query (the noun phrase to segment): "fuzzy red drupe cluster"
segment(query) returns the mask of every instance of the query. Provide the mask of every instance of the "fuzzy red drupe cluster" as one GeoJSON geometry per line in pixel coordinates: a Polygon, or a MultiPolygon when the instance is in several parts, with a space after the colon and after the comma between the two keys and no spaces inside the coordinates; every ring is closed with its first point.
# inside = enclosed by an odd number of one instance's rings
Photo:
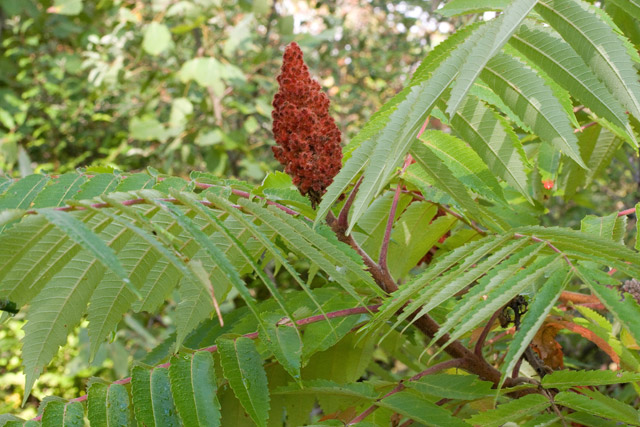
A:
{"type": "Polygon", "coordinates": [[[308,68],[304,62],[302,51],[294,41],[285,48],[281,73],[277,78],[280,87],[273,100],[273,134],[278,145],[272,148],[276,159],[282,164],[301,194],[308,195],[314,208],[319,202],[341,167],[342,154],[340,145],[341,134],[333,119],[329,114],[329,98],[321,89],[320,84],[311,78],[308,68]]]}

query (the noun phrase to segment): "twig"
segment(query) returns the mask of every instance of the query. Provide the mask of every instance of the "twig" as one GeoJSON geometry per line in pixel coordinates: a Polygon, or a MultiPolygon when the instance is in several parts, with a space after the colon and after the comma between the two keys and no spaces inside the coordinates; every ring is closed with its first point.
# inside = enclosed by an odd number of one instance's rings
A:
{"type": "Polygon", "coordinates": [[[576,133],[584,131],[584,130],[597,124],[597,122],[591,122],[587,124],[580,127],[576,129],[574,129],[574,133],[576,133]]]}
{"type": "Polygon", "coordinates": [[[623,210],[617,213],[618,217],[622,216],[631,215],[635,213],[636,212],[636,208],[634,207],[635,208],[631,208],[623,210]]]}
{"type": "Polygon", "coordinates": [[[354,201],[358,191],[359,187],[362,182],[364,177],[362,176],[357,182],[353,188],[348,198],[345,202],[339,214],[338,219],[338,226],[342,233],[345,233],[348,228],[348,219],[349,211],[354,201]]]}
{"type": "MultiPolygon", "coordinates": [[[[294,321],[296,325],[301,326],[318,322],[328,319],[344,317],[358,314],[373,313],[377,312],[381,304],[368,306],[358,307],[334,311],[324,314],[312,316],[294,321]]],[[[217,345],[207,347],[196,350],[196,352],[201,351],[206,351],[214,354],[218,349],[217,345]]],[[[127,384],[131,382],[132,377],[128,377],[114,381],[113,384],[127,384]]],[[[243,338],[256,339],[260,336],[258,332],[253,332],[242,335],[243,338]]],[[[69,402],[78,402],[87,401],[88,395],[86,394],[70,400],[69,402]]],[[[167,368],[171,365],[170,361],[165,363],[154,366],[154,368],[167,368]]],[[[31,420],[40,421],[43,415],[39,415],[31,420]]],[[[292,326],[294,324],[290,321],[282,325],[292,326]]]]}
{"type": "Polygon", "coordinates": [[[402,184],[401,182],[398,182],[390,210],[380,251],[379,259],[378,264],[383,271],[388,272],[387,258],[388,252],[389,243],[394,222],[402,184]]]}
{"type": "MultiPolygon", "coordinates": [[[[400,180],[397,185],[386,225],[385,232],[380,251],[378,264],[382,270],[388,273],[389,272],[387,263],[387,259],[389,243],[397,209],[400,193],[402,189],[402,183],[400,180]]],[[[401,173],[402,174],[404,173],[413,160],[412,156],[409,154],[406,158],[401,173]]],[[[428,122],[428,118],[423,127],[424,130],[428,122]]]]}
{"type": "Polygon", "coordinates": [[[536,242],[544,243],[551,249],[555,252],[563,256],[563,257],[566,262],[570,267],[572,271],[576,271],[574,266],[565,253],[561,251],[556,247],[549,241],[538,238],[532,235],[526,235],[518,233],[514,233],[514,237],[519,238],[527,237],[536,242]]]}
{"type": "MultiPolygon", "coordinates": [[[[439,363],[415,375],[406,381],[416,381],[425,376],[431,374],[447,369],[459,367],[463,366],[465,362],[461,359],[454,359],[439,363]]],[[[399,382],[399,384],[381,398],[376,399],[375,403],[373,404],[364,411],[347,423],[346,425],[349,426],[359,423],[372,413],[378,408],[377,403],[386,398],[405,389],[405,380],[399,382]]]]}
{"type": "Polygon", "coordinates": [[[483,330],[477,341],[474,351],[475,354],[480,357],[483,357],[482,349],[483,349],[485,341],[493,325],[503,309],[501,308],[495,312],[490,319],[483,330]]]}

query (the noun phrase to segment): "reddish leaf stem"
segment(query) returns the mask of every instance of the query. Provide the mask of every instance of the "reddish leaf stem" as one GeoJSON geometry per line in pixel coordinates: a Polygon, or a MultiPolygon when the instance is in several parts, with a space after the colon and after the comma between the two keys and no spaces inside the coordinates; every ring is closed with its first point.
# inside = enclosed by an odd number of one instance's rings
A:
{"type": "Polygon", "coordinates": [[[634,207],[635,208],[631,208],[623,210],[617,213],[618,217],[623,216],[634,214],[636,212],[636,208],[634,207]]]}
{"type": "MultiPolygon", "coordinates": [[[[397,185],[388,218],[384,236],[380,251],[378,264],[383,271],[388,272],[387,258],[388,256],[388,248],[397,208],[398,203],[402,188],[402,182],[400,181],[397,185]]],[[[407,155],[401,173],[404,173],[413,160],[411,155],[407,155]]],[[[423,127],[424,130],[428,122],[428,118],[423,127]]]]}
{"type": "Polygon", "coordinates": [[[354,201],[358,191],[359,187],[362,182],[364,177],[362,176],[357,182],[353,188],[348,198],[342,208],[339,214],[338,219],[338,225],[344,234],[348,228],[348,219],[349,211],[354,201]]]}
{"type": "Polygon", "coordinates": [[[474,350],[475,354],[480,357],[483,357],[482,349],[483,349],[485,341],[494,323],[504,308],[500,308],[494,313],[486,325],[483,329],[481,334],[478,339],[474,350]]]}

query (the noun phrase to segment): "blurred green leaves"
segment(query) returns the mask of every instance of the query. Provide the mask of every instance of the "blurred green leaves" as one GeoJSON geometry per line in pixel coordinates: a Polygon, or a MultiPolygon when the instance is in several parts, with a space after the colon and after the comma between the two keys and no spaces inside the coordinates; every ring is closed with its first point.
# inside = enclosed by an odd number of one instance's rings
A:
{"type": "Polygon", "coordinates": [[[281,48],[294,39],[301,44],[312,73],[332,99],[331,109],[347,141],[365,119],[401,87],[403,78],[428,46],[417,46],[408,29],[417,20],[379,10],[377,3],[359,5],[353,10],[367,18],[356,19],[322,3],[306,10],[299,21],[269,0],[240,2],[236,5],[225,2],[186,0],[167,5],[165,1],[131,2],[64,0],[8,0],[0,2],[2,47],[0,55],[0,171],[16,177],[25,171],[64,173],[86,165],[136,171],[151,163],[162,172],[184,175],[193,170],[205,170],[216,174],[258,181],[278,165],[271,155],[271,103],[281,62],[281,48]],[[396,27],[400,21],[408,30],[399,33],[396,27]],[[395,65],[384,68],[376,65],[383,63],[395,65]],[[394,46],[381,51],[380,46],[394,46]]]}

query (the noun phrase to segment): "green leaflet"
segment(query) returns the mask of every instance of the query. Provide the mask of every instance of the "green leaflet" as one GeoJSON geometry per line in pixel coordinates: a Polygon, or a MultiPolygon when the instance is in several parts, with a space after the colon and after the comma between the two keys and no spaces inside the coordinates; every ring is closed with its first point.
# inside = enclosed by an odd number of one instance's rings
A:
{"type": "MultiPolygon", "coordinates": [[[[454,79],[461,65],[468,54],[469,44],[465,42],[453,49],[433,73],[430,78],[411,87],[406,96],[388,116],[388,120],[382,130],[372,135],[354,152],[325,194],[319,208],[316,223],[323,218],[330,207],[346,187],[365,166],[363,180],[353,205],[350,231],[373,199],[382,189],[408,150],[414,138],[438,99],[454,79]]],[[[474,33],[483,29],[484,25],[474,29],[474,33]]]]}
{"type": "MultiPolygon", "coordinates": [[[[405,285],[399,287],[397,291],[392,294],[390,298],[385,299],[382,305],[372,321],[365,325],[364,330],[373,331],[377,330],[381,325],[392,317],[422,289],[429,284],[440,275],[453,268],[461,261],[467,261],[475,262],[498,248],[512,237],[509,235],[498,237],[491,235],[481,239],[470,243],[460,247],[452,251],[419,275],[415,277],[405,285]]],[[[408,318],[408,313],[404,312],[398,316],[398,320],[408,318]]]]}
{"type": "Polygon", "coordinates": [[[48,176],[35,174],[13,182],[0,196],[0,209],[25,209],[29,208],[34,200],[50,179],[48,176]]]}
{"type": "MultiPolygon", "coordinates": [[[[302,227],[295,224],[300,222],[282,215],[277,215],[274,208],[266,209],[246,200],[239,200],[238,203],[246,210],[273,229],[287,244],[291,249],[300,251],[341,286],[345,290],[353,296],[355,300],[364,305],[362,299],[356,294],[355,290],[345,274],[339,268],[344,255],[326,241],[323,237],[318,235],[311,229],[306,230],[302,227]],[[321,250],[316,249],[313,245],[318,246],[321,250]],[[332,259],[328,259],[330,255],[332,259]]],[[[360,266],[353,267],[353,263],[349,265],[354,272],[364,278],[371,289],[378,288],[375,284],[364,272],[360,266]]],[[[380,294],[379,287],[376,292],[380,294]]]]}
{"type": "MultiPolygon", "coordinates": [[[[251,303],[253,299],[250,295],[238,273],[230,262],[223,253],[203,231],[179,208],[171,203],[161,202],[156,202],[174,217],[180,226],[191,235],[200,246],[204,248],[216,265],[229,279],[248,305],[251,307],[251,303]]],[[[204,318],[198,315],[193,322],[183,322],[177,331],[177,343],[178,347],[182,342],[187,333],[191,331],[204,318]]],[[[207,286],[203,288],[206,296],[209,290],[207,286]]],[[[182,313],[182,318],[189,317],[182,313]]],[[[206,317],[211,312],[209,308],[206,317]]],[[[222,295],[216,295],[217,299],[222,295]]],[[[196,297],[196,302],[200,299],[196,297]]]]}
{"type": "Polygon", "coordinates": [[[150,371],[141,366],[134,366],[132,370],[131,381],[132,398],[134,405],[135,416],[138,422],[147,426],[155,426],[151,394],[150,376],[150,371]]]}
{"type": "Polygon", "coordinates": [[[517,114],[515,114],[511,108],[505,104],[503,100],[494,92],[479,78],[470,89],[468,98],[477,98],[501,113],[504,114],[507,120],[513,123],[513,128],[519,128],[529,133],[532,132],[531,128],[523,122],[517,114]]]}
{"type": "Polygon", "coordinates": [[[551,242],[558,249],[568,255],[581,259],[589,259],[593,261],[600,261],[604,264],[614,266],[622,271],[628,272],[629,275],[636,277],[640,276],[640,254],[624,246],[607,239],[602,239],[579,231],[556,227],[548,227],[530,226],[513,230],[519,233],[534,236],[551,242]]]}
{"type": "Polygon", "coordinates": [[[424,376],[417,381],[405,382],[407,387],[414,389],[424,394],[435,396],[441,399],[442,398],[464,400],[475,400],[495,396],[495,390],[492,389],[493,383],[486,381],[479,380],[477,376],[473,375],[457,375],[440,373],[424,376]]]}
{"type": "Polygon", "coordinates": [[[45,187],[41,190],[33,201],[32,207],[35,208],[58,207],[63,205],[65,201],[73,199],[83,183],[86,181],[86,177],[76,173],[67,173],[56,178],[52,178],[45,187]]]}
{"type": "MultiPolygon", "coordinates": [[[[79,323],[86,309],[88,301],[93,291],[101,280],[106,269],[91,253],[81,251],[72,255],[72,259],[67,259],[63,268],[45,284],[43,289],[31,302],[32,308],[27,315],[28,323],[24,326],[25,338],[23,342],[23,362],[26,374],[25,399],[42,369],[50,360],[57,351],[58,346],[65,344],[68,331],[79,323]]],[[[108,235],[110,250],[117,252],[128,242],[130,236],[125,229],[111,229],[116,234],[108,235]]],[[[97,232],[110,222],[93,218],[94,228],[97,232]]]]}
{"type": "MultiPolygon", "coordinates": [[[[517,240],[508,243],[498,249],[485,259],[481,256],[473,255],[468,258],[455,270],[446,274],[423,290],[419,294],[407,307],[406,312],[410,313],[419,309],[418,316],[428,313],[432,310],[453,297],[459,292],[489,272],[494,275],[510,263],[500,264],[509,258],[513,261],[529,255],[536,249],[530,246],[523,249],[527,242],[517,240]]],[[[405,317],[404,313],[398,320],[405,317]]]]}
{"type": "Polygon", "coordinates": [[[292,396],[303,394],[313,394],[311,395],[326,394],[336,396],[354,397],[371,400],[375,400],[378,396],[373,385],[366,382],[357,382],[344,384],[333,381],[320,379],[318,380],[310,380],[301,382],[302,388],[296,385],[281,386],[271,393],[274,395],[281,395],[292,396]]]}
{"type": "Polygon", "coordinates": [[[511,373],[520,357],[526,349],[558,299],[562,291],[574,274],[566,267],[557,270],[549,277],[541,288],[537,291],[533,300],[529,305],[526,315],[510,344],[501,369],[503,375],[501,386],[506,378],[506,375],[511,373]]]}
{"type": "Polygon", "coordinates": [[[86,250],[93,254],[104,266],[108,268],[118,276],[133,294],[141,299],[141,295],[137,288],[131,282],[127,273],[117,257],[113,249],[109,247],[82,222],[76,219],[70,214],[52,209],[41,209],[37,212],[43,216],[51,223],[63,230],[65,234],[86,250]]]}
{"type": "Polygon", "coordinates": [[[581,389],[581,394],[565,391],[558,393],[554,398],[555,403],[579,411],[633,425],[640,425],[640,417],[636,409],[617,400],[603,395],[597,391],[593,391],[588,389],[581,389]]]}
{"type": "Polygon", "coordinates": [[[588,215],[581,220],[581,231],[585,232],[604,239],[610,239],[620,244],[624,244],[623,239],[626,226],[626,217],[619,217],[616,212],[612,214],[600,217],[593,215],[588,215]]]}
{"type": "Polygon", "coordinates": [[[508,227],[500,222],[498,222],[498,218],[493,218],[485,214],[481,208],[470,195],[465,187],[461,182],[457,180],[453,174],[428,145],[421,141],[417,141],[412,145],[411,153],[416,161],[430,176],[436,186],[444,191],[448,194],[472,217],[493,229],[501,230],[508,227]]]}
{"type": "Polygon", "coordinates": [[[117,175],[106,173],[100,173],[90,178],[81,185],[78,193],[74,196],[74,200],[88,200],[101,195],[109,193],[115,190],[115,189],[122,178],[117,175]]]}
{"type": "Polygon", "coordinates": [[[168,368],[156,367],[151,372],[150,380],[151,402],[153,410],[154,421],[156,426],[172,426],[179,425],[179,419],[175,408],[171,391],[168,368]]]}
{"type": "Polygon", "coordinates": [[[609,130],[601,127],[600,134],[596,140],[590,157],[589,158],[588,165],[589,171],[586,176],[586,182],[585,186],[591,183],[595,177],[601,174],[610,163],[614,155],[622,144],[622,140],[609,130]]]}
{"type": "Polygon", "coordinates": [[[621,424],[614,421],[608,420],[583,412],[578,411],[574,411],[572,414],[564,415],[564,420],[576,423],[579,425],[582,425],[592,427],[617,427],[621,424]]]}
{"type": "Polygon", "coordinates": [[[640,20],[640,2],[637,0],[611,0],[611,3],[615,4],[618,7],[622,9],[627,13],[637,20],[640,20]]]}
{"type": "Polygon", "coordinates": [[[538,252],[536,251],[521,258],[518,263],[509,267],[517,266],[516,270],[505,269],[506,275],[496,273],[491,279],[473,288],[454,309],[433,339],[433,343],[446,334],[450,332],[449,344],[479,325],[513,298],[544,275],[557,269],[559,263],[563,262],[557,254],[538,258],[525,268],[521,269],[538,252]],[[486,301],[483,301],[482,295],[487,295],[486,301]]]}
{"type": "Polygon", "coordinates": [[[192,354],[182,354],[172,358],[169,373],[171,388],[176,408],[184,425],[205,426],[220,426],[220,404],[216,396],[217,387],[212,354],[203,350],[192,354]]]}
{"type": "Polygon", "coordinates": [[[445,17],[452,17],[465,14],[480,13],[480,12],[502,10],[506,8],[509,4],[509,0],[451,0],[445,4],[442,8],[438,9],[438,13],[445,17]]]}
{"type": "Polygon", "coordinates": [[[581,166],[587,168],[581,157],[577,142],[577,138],[574,134],[570,121],[561,103],[552,91],[535,72],[516,59],[504,53],[499,53],[489,61],[481,74],[482,80],[490,86],[503,100],[541,139],[549,142],[581,166]]]}
{"type": "Polygon", "coordinates": [[[498,427],[508,422],[514,422],[522,418],[533,414],[540,413],[545,409],[551,405],[548,399],[539,394],[530,394],[500,405],[496,408],[478,413],[467,419],[470,424],[477,425],[481,425],[484,427],[498,427]]]}
{"type": "Polygon", "coordinates": [[[421,135],[420,140],[427,144],[432,151],[444,162],[447,167],[456,177],[462,183],[473,191],[488,199],[506,203],[502,189],[494,176],[483,161],[478,154],[465,144],[464,141],[443,132],[432,130],[427,130],[421,135]]]}
{"type": "Polygon", "coordinates": [[[301,380],[300,374],[302,350],[302,340],[294,325],[278,324],[282,320],[282,316],[276,313],[268,313],[262,312],[261,317],[264,322],[265,327],[259,331],[261,341],[266,344],[269,349],[283,367],[299,384],[301,380]]]}
{"type": "Polygon", "coordinates": [[[486,31],[476,38],[469,38],[473,44],[472,48],[452,86],[451,92],[446,113],[451,117],[455,113],[471,87],[483,69],[492,58],[505,44],[536,4],[536,0],[514,0],[498,17],[483,27],[486,31]]]}
{"type": "Polygon", "coordinates": [[[270,407],[270,400],[266,374],[264,370],[262,359],[256,349],[253,341],[247,338],[241,337],[235,339],[225,338],[219,338],[217,342],[220,359],[224,374],[236,396],[252,419],[259,426],[266,426],[270,407]]]}
{"type": "Polygon", "coordinates": [[[640,373],[630,372],[611,371],[607,370],[604,371],[600,370],[584,371],[560,370],[547,375],[542,380],[542,385],[546,388],[557,388],[562,390],[579,386],[593,386],[617,384],[640,381],[640,373]]]}
{"type": "Polygon", "coordinates": [[[591,7],[579,0],[545,0],[538,3],[535,9],[563,38],[582,58],[589,66],[593,72],[608,88],[611,92],[636,118],[640,118],[640,86],[631,56],[638,57],[626,44],[622,36],[616,34],[610,26],[598,17],[591,7]]]}
{"type": "Polygon", "coordinates": [[[130,425],[132,422],[129,404],[129,396],[125,386],[118,384],[107,385],[99,382],[94,382],[89,385],[88,392],[88,417],[91,425],[114,426],[130,425]]]}
{"type": "Polygon", "coordinates": [[[491,171],[503,179],[513,187],[532,204],[532,199],[528,189],[528,180],[526,172],[528,162],[520,141],[505,119],[474,96],[469,96],[451,119],[453,131],[469,144],[488,166],[491,171]]]}
{"type": "MultiPolygon", "coordinates": [[[[373,280],[370,274],[366,271],[361,258],[351,247],[340,242],[331,231],[322,227],[311,228],[302,221],[297,220],[290,215],[275,207],[264,208],[248,201],[242,200],[238,202],[246,209],[269,226],[284,239],[289,241],[292,249],[300,251],[312,261],[321,257],[327,258],[332,264],[328,265],[323,261],[315,263],[341,285],[348,293],[353,294],[352,287],[348,277],[339,270],[344,269],[346,273],[350,273],[360,282],[367,285],[369,289],[380,295],[384,294],[373,280]],[[304,238],[301,242],[300,237],[304,238]]],[[[360,301],[359,296],[353,295],[356,300],[360,301]]]]}
{"type": "Polygon", "coordinates": [[[82,427],[84,426],[84,410],[82,404],[79,402],[70,402],[66,403],[55,400],[46,402],[42,416],[42,426],[49,426],[82,427]]]}
{"type": "Polygon", "coordinates": [[[437,427],[442,426],[450,426],[454,427],[461,426],[470,426],[464,421],[455,417],[447,410],[426,399],[420,394],[412,390],[405,390],[382,399],[376,403],[378,406],[390,409],[425,425],[437,427]]]}
{"type": "Polygon", "coordinates": [[[523,24],[514,35],[509,43],[544,71],[582,103],[598,115],[610,121],[621,128],[626,130],[633,143],[637,146],[634,132],[630,127],[628,119],[622,106],[606,87],[594,74],[581,57],[574,51],[572,47],[550,30],[543,27],[523,24]]]}
{"type": "Polygon", "coordinates": [[[437,206],[427,202],[413,202],[406,210],[394,226],[389,243],[389,249],[387,261],[392,276],[396,278],[405,277],[418,263],[433,246],[437,244],[439,239],[444,235],[455,225],[458,219],[450,215],[441,216],[432,221],[433,216],[437,213],[437,206]]]}
{"type": "Polygon", "coordinates": [[[583,282],[587,284],[592,291],[613,315],[631,334],[636,341],[640,343],[640,306],[633,296],[627,294],[621,295],[621,291],[617,288],[612,289],[606,286],[611,280],[608,275],[599,271],[594,271],[580,265],[577,268],[577,273],[583,282]]]}
{"type": "Polygon", "coordinates": [[[136,418],[142,425],[151,426],[179,425],[179,421],[174,404],[170,385],[168,368],[157,367],[150,371],[141,366],[135,366],[132,371],[132,393],[136,418]]]}

